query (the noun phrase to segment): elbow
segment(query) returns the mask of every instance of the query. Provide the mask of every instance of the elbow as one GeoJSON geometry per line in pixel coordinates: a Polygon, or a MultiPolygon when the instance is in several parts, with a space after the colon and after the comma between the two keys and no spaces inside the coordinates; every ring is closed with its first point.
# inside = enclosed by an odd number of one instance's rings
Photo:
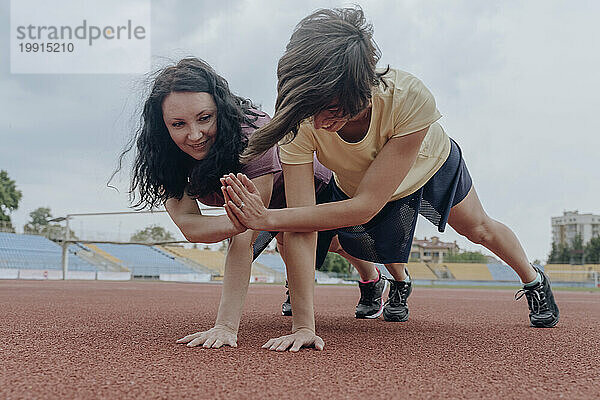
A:
{"type": "Polygon", "coordinates": [[[196,243],[198,242],[196,237],[190,232],[186,231],[187,230],[180,229],[181,232],[187,241],[191,243],[196,243]]]}
{"type": "Polygon", "coordinates": [[[353,211],[351,216],[344,225],[348,226],[352,226],[365,224],[371,220],[375,215],[369,209],[365,208],[366,209],[361,209],[353,211]]]}
{"type": "Polygon", "coordinates": [[[371,220],[377,213],[377,211],[373,212],[370,210],[366,210],[358,214],[356,218],[357,222],[352,225],[360,225],[365,224],[371,220]]]}
{"type": "Polygon", "coordinates": [[[375,217],[382,207],[379,206],[376,202],[370,201],[362,201],[358,198],[357,205],[353,210],[351,218],[352,222],[351,226],[364,224],[371,220],[374,216],[375,217]]]}
{"type": "Polygon", "coordinates": [[[186,240],[191,243],[216,243],[220,241],[222,240],[217,240],[209,238],[199,237],[199,236],[182,231],[182,233],[186,240]]]}
{"type": "Polygon", "coordinates": [[[189,228],[184,225],[181,225],[177,227],[179,227],[180,231],[187,241],[191,243],[197,243],[202,242],[207,243],[211,243],[204,240],[204,238],[199,237],[190,226],[189,228]]]}

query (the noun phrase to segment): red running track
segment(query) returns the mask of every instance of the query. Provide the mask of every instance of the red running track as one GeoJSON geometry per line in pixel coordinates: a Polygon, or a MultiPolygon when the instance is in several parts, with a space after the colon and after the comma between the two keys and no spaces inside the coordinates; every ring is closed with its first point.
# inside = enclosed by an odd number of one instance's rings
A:
{"type": "Polygon", "coordinates": [[[308,348],[296,354],[272,352],[259,348],[266,340],[289,331],[292,319],[278,315],[284,291],[282,286],[254,285],[250,287],[239,336],[238,348],[213,349],[189,348],[174,341],[182,336],[211,327],[215,317],[221,285],[148,282],[72,282],[0,281],[0,399],[58,398],[119,398],[246,398],[362,398],[366,399],[423,398],[598,398],[600,391],[600,293],[558,291],[556,295],[561,311],[561,321],[555,329],[537,329],[528,327],[526,301],[515,303],[511,291],[415,288],[410,300],[411,317],[407,323],[387,323],[382,320],[354,320],[353,311],[358,295],[357,287],[316,287],[317,330],[326,343],[323,353],[308,348]]]}

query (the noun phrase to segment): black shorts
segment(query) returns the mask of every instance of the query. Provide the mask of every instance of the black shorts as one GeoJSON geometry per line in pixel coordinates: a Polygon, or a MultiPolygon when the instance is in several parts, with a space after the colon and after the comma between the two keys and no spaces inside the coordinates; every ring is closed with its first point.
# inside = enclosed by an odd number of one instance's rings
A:
{"type": "MultiPolygon", "coordinates": [[[[444,231],[451,208],[464,199],[471,188],[472,182],[459,145],[451,139],[451,150],[447,159],[441,167],[423,187],[409,196],[387,203],[379,213],[365,224],[319,232],[318,236],[316,266],[320,268],[323,263],[333,237],[337,235],[342,248],[348,253],[356,258],[381,264],[394,263],[406,263],[409,257],[418,215],[419,213],[437,226],[440,232],[444,231]]],[[[316,200],[318,204],[344,200],[349,198],[335,183],[333,178],[326,189],[320,193],[316,200]]]]}

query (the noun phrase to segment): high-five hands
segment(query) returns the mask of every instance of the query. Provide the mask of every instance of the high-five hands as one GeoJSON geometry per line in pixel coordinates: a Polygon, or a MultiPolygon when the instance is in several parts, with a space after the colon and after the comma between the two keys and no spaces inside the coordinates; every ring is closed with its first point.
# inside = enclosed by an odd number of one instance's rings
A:
{"type": "Polygon", "coordinates": [[[241,225],[249,229],[258,230],[269,230],[268,210],[263,204],[262,199],[258,190],[252,181],[243,174],[239,173],[237,175],[231,174],[225,175],[221,180],[222,186],[221,188],[225,201],[224,207],[230,220],[237,226],[241,225]]]}

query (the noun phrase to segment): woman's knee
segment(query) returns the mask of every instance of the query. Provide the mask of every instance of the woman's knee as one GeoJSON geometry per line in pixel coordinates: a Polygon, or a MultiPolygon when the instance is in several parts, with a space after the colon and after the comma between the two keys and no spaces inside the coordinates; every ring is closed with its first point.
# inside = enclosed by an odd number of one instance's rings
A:
{"type": "Polygon", "coordinates": [[[276,246],[280,254],[283,254],[284,252],[284,245],[283,234],[281,231],[280,233],[276,235],[275,240],[276,238],[276,246]]]}
{"type": "Polygon", "coordinates": [[[332,238],[329,249],[328,250],[329,252],[333,252],[339,254],[343,252],[343,248],[342,248],[340,243],[339,242],[338,237],[337,235],[332,238]]]}

